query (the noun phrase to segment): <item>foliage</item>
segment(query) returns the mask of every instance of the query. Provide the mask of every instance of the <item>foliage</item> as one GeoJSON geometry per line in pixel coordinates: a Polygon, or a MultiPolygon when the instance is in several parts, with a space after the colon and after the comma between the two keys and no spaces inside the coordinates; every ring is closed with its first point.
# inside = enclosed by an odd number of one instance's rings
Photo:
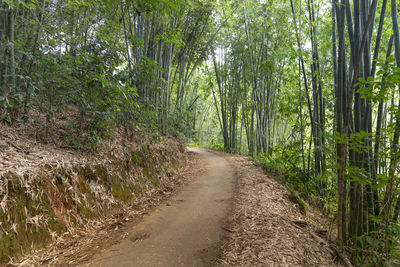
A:
{"type": "MultiPolygon", "coordinates": [[[[231,152],[247,154],[269,172],[274,172],[291,188],[309,200],[316,201],[332,218],[336,217],[339,245],[347,247],[352,254],[353,263],[365,263],[371,249],[354,240],[366,237],[376,243],[385,244],[385,238],[399,237],[379,234],[392,229],[389,222],[398,220],[400,210],[399,179],[399,144],[400,121],[398,101],[400,50],[393,55],[392,47],[399,50],[396,6],[396,1],[305,1],[293,0],[289,1],[247,1],[238,5],[233,1],[221,2],[215,12],[215,24],[221,28],[212,53],[202,72],[198,88],[207,96],[200,105],[204,109],[209,105],[212,110],[201,114],[207,118],[204,123],[196,123],[197,140],[209,139],[209,146],[231,152]],[[388,2],[392,4],[392,26],[388,27],[387,6],[388,2]],[[380,223],[375,223],[373,217],[383,217],[380,223]]],[[[372,256],[380,259],[380,265],[390,265],[391,256],[395,257],[397,248],[387,246],[386,255],[372,256]]]]}
{"type": "MultiPolygon", "coordinates": [[[[359,243],[359,246],[355,248],[349,248],[353,254],[358,255],[356,259],[356,266],[398,266],[400,263],[400,259],[399,255],[400,249],[399,245],[400,227],[398,224],[391,223],[388,225],[382,225],[381,227],[377,227],[378,230],[372,231],[357,238],[357,242],[359,243]]],[[[382,218],[372,218],[378,224],[383,224],[382,218]]]]}
{"type": "Polygon", "coordinates": [[[209,148],[215,150],[223,152],[225,152],[225,149],[223,144],[216,138],[210,138],[209,141],[209,148]]]}
{"type": "Polygon", "coordinates": [[[102,139],[112,137],[114,128],[123,127],[128,132],[132,133],[137,125],[157,125],[158,129],[166,132],[170,130],[185,132],[185,124],[194,115],[189,112],[185,115],[183,106],[191,104],[186,102],[185,89],[188,85],[190,78],[185,71],[190,65],[192,74],[207,56],[209,28],[208,19],[211,13],[211,5],[196,1],[187,2],[179,0],[157,1],[118,1],[114,0],[100,1],[40,1],[8,1],[0,3],[0,57],[0,100],[1,120],[10,124],[19,124],[34,120],[46,127],[46,132],[53,132],[52,126],[57,118],[67,116],[67,128],[60,133],[61,140],[77,148],[87,147],[95,149],[102,139]],[[173,90],[178,90],[179,109],[173,109],[173,90]],[[176,78],[185,76],[185,83],[176,78]],[[185,66],[179,65],[186,57],[185,66]]]}

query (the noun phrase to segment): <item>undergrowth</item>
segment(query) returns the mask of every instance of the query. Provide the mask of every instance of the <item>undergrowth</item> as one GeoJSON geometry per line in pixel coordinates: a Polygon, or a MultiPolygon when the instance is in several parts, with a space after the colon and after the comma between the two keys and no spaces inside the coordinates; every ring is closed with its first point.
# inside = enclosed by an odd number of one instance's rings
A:
{"type": "MultiPolygon", "coordinates": [[[[262,167],[264,171],[270,174],[288,189],[291,201],[296,202],[303,213],[307,208],[307,203],[323,212],[329,218],[333,221],[337,212],[337,206],[336,201],[337,197],[335,183],[334,179],[336,179],[335,172],[336,165],[334,159],[327,159],[327,166],[325,171],[319,175],[315,175],[312,167],[308,170],[303,169],[301,154],[297,143],[286,145],[277,145],[273,150],[268,153],[259,154],[251,159],[257,164],[262,167]]],[[[369,267],[376,266],[400,266],[400,225],[397,223],[387,222],[383,221],[382,217],[378,216],[368,219],[372,222],[368,227],[369,231],[359,237],[355,240],[350,240],[345,248],[352,258],[353,263],[357,266],[369,267]]]]}

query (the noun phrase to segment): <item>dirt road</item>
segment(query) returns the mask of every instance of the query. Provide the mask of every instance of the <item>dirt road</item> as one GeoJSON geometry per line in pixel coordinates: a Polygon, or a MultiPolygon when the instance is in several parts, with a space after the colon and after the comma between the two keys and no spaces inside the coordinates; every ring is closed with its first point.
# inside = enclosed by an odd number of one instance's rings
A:
{"type": "Polygon", "coordinates": [[[120,243],[100,252],[86,266],[209,266],[216,259],[220,246],[219,242],[223,231],[222,226],[232,203],[234,184],[234,176],[226,160],[220,156],[203,150],[191,149],[205,158],[208,162],[208,171],[186,187],[167,204],[160,207],[149,215],[140,223],[128,232],[126,237],[120,243]]]}
{"type": "Polygon", "coordinates": [[[301,210],[284,186],[244,156],[191,149],[186,166],[173,176],[165,179],[160,185],[141,197],[138,201],[109,217],[73,231],[71,235],[64,235],[57,239],[54,245],[34,253],[21,260],[19,264],[10,264],[10,266],[144,266],[297,266],[343,266],[336,260],[344,255],[337,254],[334,244],[334,226],[331,220],[311,206],[307,206],[307,211],[301,210]]]}

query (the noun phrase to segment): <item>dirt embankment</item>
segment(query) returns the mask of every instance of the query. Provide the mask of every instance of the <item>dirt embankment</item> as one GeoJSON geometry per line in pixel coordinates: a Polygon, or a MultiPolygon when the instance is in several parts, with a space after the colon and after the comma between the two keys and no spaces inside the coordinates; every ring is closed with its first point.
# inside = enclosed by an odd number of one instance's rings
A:
{"type": "Polygon", "coordinates": [[[117,213],[156,190],[163,189],[167,191],[171,177],[185,162],[185,148],[183,142],[155,134],[150,135],[138,134],[134,139],[129,139],[118,133],[111,139],[104,141],[97,151],[79,151],[56,143],[44,144],[36,139],[32,129],[12,128],[0,124],[0,263],[8,261],[33,249],[41,248],[50,242],[59,242],[73,236],[78,237],[91,227],[99,226],[99,219],[105,217],[124,216],[117,213]]]}

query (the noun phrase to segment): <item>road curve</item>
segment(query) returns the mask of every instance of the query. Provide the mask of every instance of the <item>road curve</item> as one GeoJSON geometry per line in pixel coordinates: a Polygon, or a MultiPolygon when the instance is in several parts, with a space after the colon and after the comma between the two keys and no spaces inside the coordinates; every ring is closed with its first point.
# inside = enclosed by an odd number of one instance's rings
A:
{"type": "Polygon", "coordinates": [[[201,175],[174,197],[169,203],[158,208],[132,229],[128,230],[127,237],[116,244],[96,255],[86,266],[145,266],[211,266],[218,254],[219,242],[223,233],[222,226],[231,206],[234,188],[234,175],[227,161],[220,156],[203,150],[190,148],[189,150],[198,153],[208,162],[205,174],[201,175]]]}

